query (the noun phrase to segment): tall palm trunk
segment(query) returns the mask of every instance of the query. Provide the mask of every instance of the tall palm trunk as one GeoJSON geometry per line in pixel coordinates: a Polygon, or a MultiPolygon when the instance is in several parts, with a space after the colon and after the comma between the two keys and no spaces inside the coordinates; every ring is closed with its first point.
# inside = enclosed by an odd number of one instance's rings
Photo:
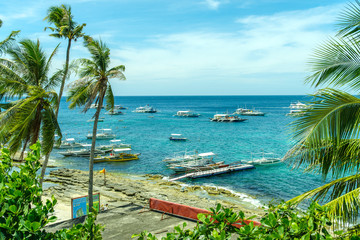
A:
{"type": "Polygon", "coordinates": [[[99,100],[97,110],[95,114],[94,124],[93,129],[92,141],[90,157],[89,166],[89,182],[88,191],[89,205],[89,209],[90,213],[92,211],[93,203],[93,175],[94,155],[96,141],[97,127],[100,112],[102,108],[104,96],[106,91],[106,86],[103,91],[99,94],[99,100]]]}
{"type": "MultiPolygon", "coordinates": [[[[68,40],[68,45],[67,50],[65,67],[64,74],[59,92],[59,97],[56,108],[55,115],[56,120],[57,120],[62,96],[65,84],[66,79],[68,72],[69,60],[71,44],[71,39],[68,40]]],[[[45,175],[46,170],[51,152],[53,148],[53,146],[52,145],[51,149],[47,155],[46,153],[45,159],[43,162],[41,173],[40,181],[40,185],[42,188],[43,183],[43,179],[45,175]]]]}

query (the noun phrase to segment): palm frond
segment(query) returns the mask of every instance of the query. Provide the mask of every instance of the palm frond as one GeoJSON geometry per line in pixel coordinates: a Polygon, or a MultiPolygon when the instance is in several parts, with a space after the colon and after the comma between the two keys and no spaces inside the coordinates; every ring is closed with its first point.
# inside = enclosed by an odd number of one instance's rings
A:
{"type": "Polygon", "coordinates": [[[21,31],[12,31],[9,36],[7,36],[4,40],[0,42],[0,55],[4,54],[7,50],[10,46],[11,47],[15,40],[15,38],[19,33],[21,31]]]}
{"type": "Polygon", "coordinates": [[[302,165],[306,165],[308,170],[313,170],[319,167],[324,177],[330,172],[335,176],[339,176],[350,169],[359,169],[359,158],[355,154],[360,153],[359,148],[355,145],[359,142],[360,106],[360,99],[344,92],[331,89],[325,89],[314,95],[314,99],[311,103],[312,105],[311,109],[307,110],[305,115],[297,119],[291,124],[294,138],[296,145],[286,154],[285,158],[295,167],[302,165]]]}
{"type": "Polygon", "coordinates": [[[112,89],[110,84],[108,84],[108,86],[106,90],[105,98],[106,104],[106,110],[113,110],[114,108],[114,97],[112,89]]]}
{"type": "Polygon", "coordinates": [[[349,39],[345,40],[340,38],[338,39],[331,39],[314,51],[313,55],[309,62],[310,66],[310,71],[314,73],[306,79],[306,82],[316,87],[323,86],[344,87],[349,89],[360,90],[360,48],[355,39],[349,39]]]}
{"type": "Polygon", "coordinates": [[[359,38],[360,34],[360,2],[357,0],[355,0],[355,3],[349,3],[345,9],[345,10],[341,12],[340,17],[339,16],[337,27],[339,28],[339,32],[338,34],[343,36],[346,37],[359,38]]]}

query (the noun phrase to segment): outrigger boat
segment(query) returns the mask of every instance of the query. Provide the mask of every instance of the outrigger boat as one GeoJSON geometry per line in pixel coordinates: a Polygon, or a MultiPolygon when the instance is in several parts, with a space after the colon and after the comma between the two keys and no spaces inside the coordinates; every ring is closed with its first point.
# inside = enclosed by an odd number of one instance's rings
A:
{"type": "Polygon", "coordinates": [[[237,116],[226,114],[217,114],[212,118],[210,118],[211,121],[216,122],[242,122],[247,120],[248,119],[244,119],[240,118],[237,116]]]}
{"type": "Polygon", "coordinates": [[[265,116],[265,113],[260,111],[247,109],[245,108],[238,108],[233,114],[243,115],[244,116],[265,116]]]}
{"type": "Polygon", "coordinates": [[[205,165],[204,163],[196,162],[184,164],[175,165],[175,164],[170,166],[169,168],[176,172],[191,172],[209,170],[229,166],[228,164],[224,164],[224,161],[217,162],[209,161],[205,165]]]}
{"type": "Polygon", "coordinates": [[[105,113],[105,114],[110,115],[123,115],[124,113],[115,109],[111,110],[105,113]]]}
{"type": "Polygon", "coordinates": [[[201,114],[194,113],[190,111],[178,111],[177,114],[173,115],[175,116],[182,117],[199,117],[200,115],[201,114]]]}
{"type": "MultiPolygon", "coordinates": [[[[99,131],[96,135],[96,139],[100,140],[109,139],[113,139],[117,136],[114,134],[110,132],[113,130],[109,129],[99,129],[99,131]]],[[[88,134],[87,137],[87,139],[92,139],[93,134],[88,134]]]]}
{"type": "Polygon", "coordinates": [[[110,140],[110,145],[102,145],[96,148],[103,151],[112,151],[113,149],[126,148],[131,148],[131,144],[124,144],[120,142],[123,142],[119,139],[113,139],[115,140],[110,140]]]}
{"type": "Polygon", "coordinates": [[[250,161],[246,161],[247,164],[250,164],[255,166],[264,165],[268,165],[280,163],[282,162],[282,159],[275,156],[275,154],[271,153],[262,153],[262,157],[257,159],[253,159],[250,161]]]}
{"type": "Polygon", "coordinates": [[[75,139],[73,138],[69,138],[65,139],[65,141],[62,141],[60,145],[54,145],[54,148],[59,149],[64,149],[77,148],[82,147],[84,146],[80,143],[75,142],[75,139]]]}
{"type": "MultiPolygon", "coordinates": [[[[59,154],[61,154],[66,157],[89,157],[91,152],[91,144],[85,144],[82,146],[86,148],[78,150],[75,151],[73,150],[68,150],[65,152],[59,152],[59,154]]],[[[104,154],[107,152],[101,150],[95,149],[94,154],[104,154]]]]}
{"type": "Polygon", "coordinates": [[[197,152],[194,152],[194,154],[187,154],[189,153],[185,151],[185,152],[176,153],[175,152],[173,157],[168,157],[163,160],[165,162],[168,164],[175,164],[182,163],[190,161],[192,161],[200,159],[207,154],[215,155],[215,154],[211,152],[209,153],[198,154],[197,152]]]}
{"type": "Polygon", "coordinates": [[[131,151],[133,149],[127,148],[123,149],[115,149],[107,156],[99,156],[94,158],[94,163],[109,162],[122,162],[127,161],[138,160],[140,154],[132,154],[131,151]]]}
{"type": "Polygon", "coordinates": [[[171,134],[171,137],[170,135],[169,140],[174,141],[185,141],[188,139],[183,137],[182,138],[182,134],[171,134]]]}

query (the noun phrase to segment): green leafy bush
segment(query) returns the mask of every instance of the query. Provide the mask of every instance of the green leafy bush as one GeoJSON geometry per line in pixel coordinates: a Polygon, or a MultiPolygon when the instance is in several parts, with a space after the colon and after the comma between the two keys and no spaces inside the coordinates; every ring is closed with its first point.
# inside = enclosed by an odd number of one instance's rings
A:
{"type": "Polygon", "coordinates": [[[70,229],[64,229],[54,233],[48,233],[43,229],[47,224],[55,221],[57,216],[50,216],[54,211],[54,207],[57,200],[53,197],[44,204],[41,200],[42,189],[39,183],[39,178],[36,174],[40,167],[39,158],[40,160],[40,144],[38,143],[30,147],[32,151],[26,158],[24,164],[17,169],[13,166],[8,149],[2,149],[0,155],[0,240],[7,239],[89,239],[91,234],[96,239],[101,239],[101,231],[104,227],[95,224],[96,216],[96,212],[88,216],[84,224],[79,224],[70,229]]]}
{"type": "MultiPolygon", "coordinates": [[[[198,218],[202,223],[198,222],[195,228],[191,229],[185,229],[187,223],[184,223],[182,227],[178,226],[174,228],[174,232],[168,233],[166,237],[160,238],[163,240],[173,240],[177,239],[186,240],[194,239],[225,240],[231,239],[248,240],[271,240],[275,239],[294,240],[320,240],[343,239],[360,240],[356,233],[339,236],[335,234],[331,235],[329,231],[332,225],[327,213],[328,209],[320,205],[314,201],[304,213],[288,203],[282,203],[278,205],[274,205],[270,204],[266,214],[260,221],[262,225],[256,226],[251,222],[247,225],[241,220],[248,220],[254,217],[246,219],[243,212],[235,213],[233,209],[223,208],[220,204],[214,209],[210,209],[211,214],[199,214],[198,218]],[[244,226],[240,228],[235,227],[233,223],[242,223],[244,226]]],[[[158,240],[156,236],[146,231],[132,236],[140,240],[158,240]]],[[[337,232],[339,235],[343,232],[337,232]]]]}

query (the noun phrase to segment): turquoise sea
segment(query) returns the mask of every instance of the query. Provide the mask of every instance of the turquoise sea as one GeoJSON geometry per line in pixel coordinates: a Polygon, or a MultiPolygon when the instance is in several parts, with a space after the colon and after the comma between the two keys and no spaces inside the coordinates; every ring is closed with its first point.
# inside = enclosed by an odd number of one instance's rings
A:
{"type": "MultiPolygon", "coordinates": [[[[263,152],[277,154],[282,157],[289,150],[291,143],[289,124],[294,118],[285,116],[289,111],[290,102],[306,101],[307,96],[140,96],[135,97],[116,97],[115,104],[121,104],[129,109],[123,111],[127,114],[114,116],[105,115],[105,109],[101,114],[105,121],[99,123],[99,128],[111,128],[122,142],[132,144],[134,152],[141,153],[140,160],[120,163],[103,163],[95,164],[95,170],[106,168],[107,171],[140,174],[157,174],[168,175],[172,173],[161,160],[168,156],[172,156],[174,152],[184,151],[213,152],[217,154],[216,160],[229,163],[241,160],[250,160],[253,155],[263,152]],[[224,123],[210,122],[209,118],[215,114],[227,112],[232,113],[236,107],[249,107],[268,113],[263,117],[246,117],[249,121],[237,123],[224,123]],[[180,118],[172,116],[179,110],[191,110],[201,114],[200,118],[180,118]],[[148,104],[160,111],[154,114],[138,113],[131,112],[136,108],[148,104]],[[171,133],[179,133],[190,140],[186,142],[173,142],[168,139],[171,133]]],[[[304,173],[300,170],[293,170],[285,164],[281,163],[276,165],[256,167],[256,169],[194,180],[184,180],[184,183],[214,185],[224,187],[240,192],[250,194],[257,197],[262,203],[266,203],[273,199],[282,199],[287,200],[322,184],[322,179],[319,175],[304,173]]],[[[92,131],[93,123],[87,121],[95,114],[95,109],[91,109],[85,114],[80,109],[70,110],[64,97],[61,104],[59,119],[64,138],[74,137],[76,141],[91,143],[91,140],[86,140],[86,135],[92,131]]],[[[88,158],[66,158],[59,154],[57,150],[53,150],[52,156],[60,166],[84,170],[88,170],[88,158]]],[[[96,144],[108,144],[108,140],[98,140],[96,144]]]]}

